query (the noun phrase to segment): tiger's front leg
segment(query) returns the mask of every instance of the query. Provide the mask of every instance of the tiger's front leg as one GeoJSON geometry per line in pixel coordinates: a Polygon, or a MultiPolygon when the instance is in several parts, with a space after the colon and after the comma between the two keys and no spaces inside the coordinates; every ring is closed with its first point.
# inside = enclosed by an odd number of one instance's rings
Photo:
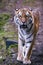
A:
{"type": "Polygon", "coordinates": [[[31,43],[28,43],[24,45],[23,50],[23,63],[26,64],[31,64],[30,58],[32,49],[30,51],[31,43]]]}
{"type": "Polygon", "coordinates": [[[23,41],[19,38],[18,39],[18,53],[17,60],[19,61],[23,61],[23,54],[22,56],[23,50],[23,46],[22,45],[23,41]]]}

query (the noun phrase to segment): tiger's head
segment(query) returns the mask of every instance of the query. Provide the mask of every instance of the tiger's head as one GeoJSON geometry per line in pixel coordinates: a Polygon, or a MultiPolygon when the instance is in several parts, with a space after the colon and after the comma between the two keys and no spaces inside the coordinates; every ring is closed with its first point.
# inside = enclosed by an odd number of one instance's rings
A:
{"type": "Polygon", "coordinates": [[[35,32],[37,32],[39,28],[39,21],[40,23],[39,14],[40,14],[38,10],[36,9],[37,10],[33,10],[31,11],[30,9],[26,8],[22,8],[20,9],[15,11],[15,15],[18,16],[19,20],[20,18],[20,23],[23,22],[21,23],[26,23],[30,21],[31,20],[34,24],[34,28],[35,32]]]}
{"type": "Polygon", "coordinates": [[[33,22],[34,20],[34,18],[31,10],[26,8],[21,8],[23,9],[20,9],[16,11],[15,10],[15,15],[17,15],[19,19],[20,19],[22,23],[24,23],[28,21],[29,22],[28,20],[31,19],[33,22]]]}

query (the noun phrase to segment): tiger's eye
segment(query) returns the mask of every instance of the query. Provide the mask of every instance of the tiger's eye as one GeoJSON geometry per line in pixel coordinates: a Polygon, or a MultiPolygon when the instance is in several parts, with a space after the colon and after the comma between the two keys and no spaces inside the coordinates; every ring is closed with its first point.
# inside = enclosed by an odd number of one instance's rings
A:
{"type": "Polygon", "coordinates": [[[30,17],[28,16],[26,15],[26,17],[30,17]]]}
{"type": "Polygon", "coordinates": [[[22,12],[19,12],[18,15],[20,18],[22,16],[22,12]]]}
{"type": "Polygon", "coordinates": [[[22,18],[22,16],[19,16],[19,18],[22,18]]]}
{"type": "Polygon", "coordinates": [[[28,17],[30,15],[28,11],[27,10],[26,14],[28,17]]]}

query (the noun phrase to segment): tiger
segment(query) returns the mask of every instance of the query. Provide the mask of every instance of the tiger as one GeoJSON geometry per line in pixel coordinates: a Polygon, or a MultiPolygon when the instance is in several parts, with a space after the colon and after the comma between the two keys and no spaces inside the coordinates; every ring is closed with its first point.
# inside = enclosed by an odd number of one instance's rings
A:
{"type": "Polygon", "coordinates": [[[35,10],[36,11],[32,10],[28,9],[30,8],[22,8],[20,9],[19,9],[15,11],[14,22],[17,26],[18,28],[18,54],[17,59],[18,61],[22,61],[24,65],[25,64],[31,64],[31,60],[30,59],[32,52],[33,47],[35,42],[35,38],[37,33],[39,29],[39,12],[35,10]]]}

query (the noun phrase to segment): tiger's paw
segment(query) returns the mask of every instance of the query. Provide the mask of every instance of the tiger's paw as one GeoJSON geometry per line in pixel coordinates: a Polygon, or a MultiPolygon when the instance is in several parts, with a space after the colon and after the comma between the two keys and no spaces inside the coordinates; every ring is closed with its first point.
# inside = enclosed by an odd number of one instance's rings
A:
{"type": "Polygon", "coordinates": [[[19,57],[17,57],[17,61],[19,62],[23,62],[23,59],[19,57]]]}
{"type": "Polygon", "coordinates": [[[31,60],[30,59],[28,60],[23,60],[23,64],[25,64],[26,65],[31,64],[31,60]]]}

